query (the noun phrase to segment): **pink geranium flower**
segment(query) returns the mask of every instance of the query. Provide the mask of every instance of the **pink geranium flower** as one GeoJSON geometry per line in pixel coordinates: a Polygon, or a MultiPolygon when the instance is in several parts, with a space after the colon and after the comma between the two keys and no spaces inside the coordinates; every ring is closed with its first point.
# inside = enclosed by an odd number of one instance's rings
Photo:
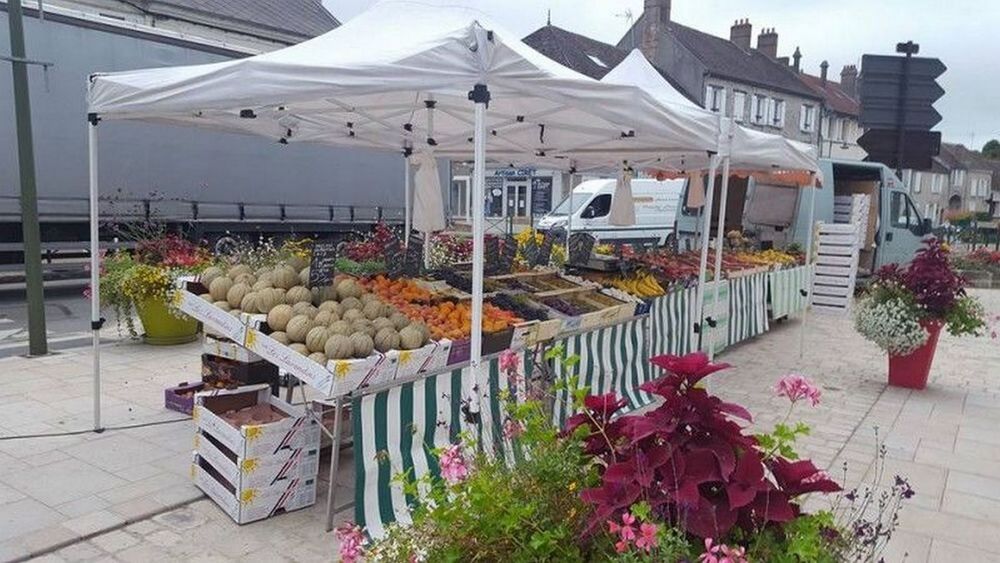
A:
{"type": "Polygon", "coordinates": [[[519,364],[519,358],[517,353],[510,349],[508,349],[501,353],[499,360],[499,367],[501,371],[506,372],[517,371],[519,364]]]}
{"type": "Polygon", "coordinates": [[[349,522],[342,525],[335,530],[335,534],[339,544],[339,552],[340,560],[344,563],[355,563],[363,558],[364,554],[364,549],[365,537],[362,529],[355,524],[349,522]]]}
{"type": "Polygon", "coordinates": [[[801,399],[806,398],[809,400],[812,406],[816,406],[820,403],[821,390],[804,377],[798,374],[790,374],[781,378],[775,386],[775,390],[778,396],[782,396],[787,397],[793,404],[801,399]]]}
{"type": "Polygon", "coordinates": [[[657,526],[654,524],[646,522],[641,524],[639,537],[636,539],[635,544],[637,548],[650,552],[658,543],[657,534],[657,526]]]}
{"type": "Polygon", "coordinates": [[[705,550],[698,558],[698,561],[704,563],[719,563],[719,555],[722,546],[718,545],[714,545],[713,538],[705,538],[704,542],[705,550]]]}
{"type": "Polygon", "coordinates": [[[459,445],[454,444],[447,447],[439,457],[439,463],[442,478],[449,484],[455,484],[465,480],[469,475],[469,470],[459,445]]]}
{"type": "Polygon", "coordinates": [[[623,540],[632,541],[636,539],[636,530],[634,526],[636,519],[634,516],[627,512],[622,515],[623,525],[620,530],[620,534],[623,540]]]}
{"type": "Polygon", "coordinates": [[[503,436],[507,439],[513,439],[522,435],[524,431],[524,427],[520,422],[513,419],[506,419],[503,424],[503,436]]]}

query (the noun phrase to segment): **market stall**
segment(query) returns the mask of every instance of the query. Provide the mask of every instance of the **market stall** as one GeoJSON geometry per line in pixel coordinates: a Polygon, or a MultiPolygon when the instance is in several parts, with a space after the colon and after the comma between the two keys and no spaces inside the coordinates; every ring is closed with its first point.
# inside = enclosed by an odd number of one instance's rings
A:
{"type": "MultiPolygon", "coordinates": [[[[99,299],[98,188],[98,126],[112,120],[143,120],[254,134],[274,139],[278,146],[306,142],[394,151],[407,157],[424,149],[438,156],[474,159],[473,201],[482,201],[486,157],[505,163],[536,163],[568,169],[585,166],[621,167],[625,161],[658,162],[660,166],[702,158],[716,145],[716,120],[704,112],[663,105],[639,88],[598,83],[565,69],[529,49],[475,11],[385,1],[330,33],[292,47],[253,57],[213,64],[92,75],[89,82],[91,237],[94,350],[94,427],[100,429],[99,299]]],[[[258,317],[233,316],[199,296],[205,292],[217,303],[221,302],[211,287],[184,287],[176,304],[234,342],[277,364],[326,394],[341,399],[364,383],[401,382],[403,359],[415,353],[399,354],[397,363],[386,363],[387,353],[322,364],[286,346],[258,317]]],[[[485,349],[483,292],[484,230],[482,206],[474,206],[467,353],[470,377],[463,379],[462,396],[476,414],[484,397],[472,390],[485,388],[481,359],[485,349]]],[[[487,440],[493,427],[484,424],[481,431],[487,440]]],[[[441,348],[439,339],[419,348],[441,348]]],[[[338,292],[339,306],[351,296],[338,292]]],[[[580,323],[601,317],[580,315],[580,323]]],[[[338,338],[330,354],[342,348],[338,338]]]]}

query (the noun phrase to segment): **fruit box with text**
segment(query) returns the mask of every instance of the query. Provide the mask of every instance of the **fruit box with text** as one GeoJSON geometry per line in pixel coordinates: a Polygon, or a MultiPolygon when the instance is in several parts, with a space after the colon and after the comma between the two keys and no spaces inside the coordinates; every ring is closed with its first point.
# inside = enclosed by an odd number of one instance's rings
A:
{"type": "Polygon", "coordinates": [[[248,489],[264,489],[285,484],[296,479],[308,479],[317,475],[319,464],[319,435],[314,443],[293,449],[282,449],[272,454],[248,457],[240,457],[216,440],[209,434],[198,432],[195,437],[195,452],[223,476],[227,482],[233,485],[238,496],[248,489]]]}
{"type": "Polygon", "coordinates": [[[272,395],[268,385],[253,385],[233,390],[220,390],[198,393],[195,397],[193,417],[198,430],[211,436],[238,456],[244,458],[273,454],[283,449],[297,449],[318,443],[320,430],[318,422],[301,410],[272,395]],[[267,404],[288,416],[278,421],[265,424],[242,425],[237,429],[220,415],[230,411],[235,411],[258,404],[267,404]]]}
{"type": "Polygon", "coordinates": [[[195,485],[215,501],[218,506],[238,524],[243,524],[268,518],[276,515],[310,506],[316,502],[317,477],[303,478],[295,478],[278,483],[268,488],[256,489],[250,488],[238,493],[236,488],[223,477],[212,465],[195,453],[191,467],[191,477],[195,485]]]}

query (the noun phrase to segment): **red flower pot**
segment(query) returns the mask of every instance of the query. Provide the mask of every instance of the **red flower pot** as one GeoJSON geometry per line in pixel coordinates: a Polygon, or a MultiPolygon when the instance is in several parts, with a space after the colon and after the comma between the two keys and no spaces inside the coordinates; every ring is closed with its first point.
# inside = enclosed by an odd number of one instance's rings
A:
{"type": "Polygon", "coordinates": [[[921,390],[925,388],[928,380],[931,367],[939,336],[943,325],[941,321],[922,321],[921,325],[929,334],[926,343],[908,355],[889,355],[889,372],[888,379],[890,385],[921,390]]]}

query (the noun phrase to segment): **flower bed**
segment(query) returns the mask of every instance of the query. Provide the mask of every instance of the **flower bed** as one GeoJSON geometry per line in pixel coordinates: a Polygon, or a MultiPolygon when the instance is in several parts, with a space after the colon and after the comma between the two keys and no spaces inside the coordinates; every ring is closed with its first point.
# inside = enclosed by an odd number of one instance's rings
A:
{"type": "MultiPolygon", "coordinates": [[[[371,541],[360,527],[348,523],[338,530],[341,560],[414,561],[482,560],[487,561],[692,561],[719,562],[772,561],[820,562],[876,560],[896,526],[896,513],[913,491],[901,476],[889,490],[866,487],[842,493],[839,484],[808,460],[797,459],[794,440],[810,431],[806,425],[788,423],[789,415],[769,433],[753,435],[745,429],[751,413],[706,392],[700,380],[729,366],[710,363],[703,354],[654,358],[666,375],[643,388],[664,400],[659,407],[643,414],[615,416],[624,402],[613,394],[590,397],[585,388],[576,389],[574,376],[555,385],[572,390],[579,410],[561,432],[551,426],[537,382],[522,378],[517,355],[500,360],[501,375],[513,387],[525,387],[531,399],[518,402],[515,392],[502,397],[507,415],[498,428],[505,443],[513,444],[514,457],[495,456],[471,442],[453,442],[434,451],[439,472],[417,479],[397,474],[411,508],[411,525],[391,525],[385,537],[371,541]],[[837,494],[832,509],[806,514],[800,500],[810,493],[837,494]]],[[[779,380],[775,393],[790,400],[788,415],[797,403],[819,403],[822,392],[802,376],[792,375],[779,380]]],[[[547,355],[568,368],[577,360],[547,355]]]]}

